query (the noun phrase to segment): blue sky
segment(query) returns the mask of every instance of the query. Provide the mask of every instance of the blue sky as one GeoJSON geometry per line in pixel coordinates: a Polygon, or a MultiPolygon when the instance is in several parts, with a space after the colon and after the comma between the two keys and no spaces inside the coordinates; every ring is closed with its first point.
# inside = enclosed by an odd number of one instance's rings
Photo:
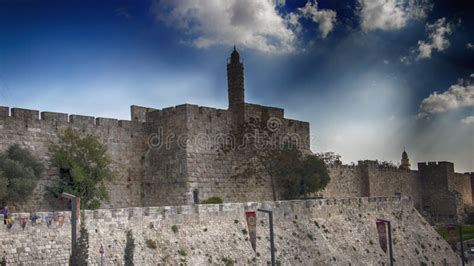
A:
{"type": "Polygon", "coordinates": [[[474,65],[474,6],[466,1],[390,0],[320,1],[227,0],[132,1],[0,1],[0,105],[116,118],[129,119],[129,106],[133,104],[160,108],[186,103],[227,108],[227,95],[225,65],[233,44],[237,45],[245,66],[246,101],[285,108],[287,117],[311,122],[312,148],[314,152],[333,151],[341,155],[345,163],[362,159],[378,159],[399,162],[404,146],[416,168],[416,162],[446,160],[454,162],[457,171],[474,171],[474,65]]]}

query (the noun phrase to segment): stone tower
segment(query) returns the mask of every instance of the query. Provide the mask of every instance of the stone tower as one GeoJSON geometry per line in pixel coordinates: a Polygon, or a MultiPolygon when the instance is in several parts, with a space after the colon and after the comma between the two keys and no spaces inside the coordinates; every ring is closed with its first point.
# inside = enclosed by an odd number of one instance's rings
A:
{"type": "Polygon", "coordinates": [[[230,61],[227,65],[228,92],[229,107],[228,108],[231,113],[234,124],[240,124],[244,122],[245,111],[244,110],[245,106],[244,89],[244,73],[243,64],[240,60],[240,56],[235,47],[235,45],[233,51],[231,54],[230,61]]]}
{"type": "Polygon", "coordinates": [[[403,154],[402,152],[402,157],[401,162],[400,169],[410,170],[410,165],[411,167],[407,153],[404,148],[403,154]]]}

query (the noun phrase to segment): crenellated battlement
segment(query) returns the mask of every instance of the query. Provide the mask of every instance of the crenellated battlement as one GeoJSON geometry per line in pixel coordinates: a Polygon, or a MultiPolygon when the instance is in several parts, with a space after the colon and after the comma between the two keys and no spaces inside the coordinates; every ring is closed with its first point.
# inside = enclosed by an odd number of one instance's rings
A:
{"type": "Polygon", "coordinates": [[[383,164],[382,164],[377,160],[360,160],[362,161],[358,161],[358,167],[367,167],[372,170],[376,170],[382,172],[398,172],[400,173],[417,172],[412,170],[407,169],[403,169],[395,166],[387,166],[383,164]]]}
{"type": "MultiPolygon", "coordinates": [[[[397,204],[400,202],[411,204],[411,199],[407,197],[400,198],[394,197],[360,197],[356,198],[333,198],[304,200],[253,202],[194,205],[169,206],[153,207],[140,207],[109,209],[87,210],[81,210],[81,223],[99,223],[105,220],[125,220],[136,219],[138,220],[147,219],[176,224],[187,222],[191,220],[206,217],[242,216],[246,210],[250,209],[255,210],[259,208],[270,209],[275,210],[275,216],[279,215],[284,216],[288,211],[297,212],[302,209],[307,209],[318,208],[322,206],[336,207],[365,210],[373,206],[377,206],[381,204],[397,204]]],[[[11,213],[8,218],[13,218],[11,229],[4,225],[0,224],[0,234],[14,234],[19,231],[30,230],[41,228],[54,231],[63,227],[69,230],[71,221],[71,211],[60,211],[58,212],[11,213]]],[[[0,215],[0,221],[4,220],[3,215],[0,215]]]]}
{"type": "Polygon", "coordinates": [[[125,128],[130,129],[132,121],[128,120],[120,120],[112,118],[97,117],[73,114],[70,115],[66,113],[43,111],[19,108],[12,108],[1,106],[0,109],[0,121],[3,120],[5,125],[9,123],[9,121],[14,122],[26,122],[28,127],[34,127],[36,122],[40,124],[44,122],[48,124],[52,123],[56,125],[87,126],[113,128],[125,128]]]}
{"type": "Polygon", "coordinates": [[[422,162],[418,163],[418,167],[420,168],[421,167],[443,167],[452,166],[453,164],[453,163],[445,161],[440,161],[438,162],[422,162]]]}
{"type": "Polygon", "coordinates": [[[440,173],[438,174],[444,173],[442,174],[447,175],[450,173],[454,173],[454,164],[450,162],[444,161],[441,161],[437,162],[424,162],[418,163],[418,170],[423,173],[436,172],[440,173]]]}

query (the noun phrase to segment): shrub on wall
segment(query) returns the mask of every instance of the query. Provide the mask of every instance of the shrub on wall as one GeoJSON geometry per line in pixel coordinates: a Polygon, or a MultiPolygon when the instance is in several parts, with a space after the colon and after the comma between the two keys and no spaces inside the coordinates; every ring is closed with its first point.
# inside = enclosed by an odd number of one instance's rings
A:
{"type": "Polygon", "coordinates": [[[75,130],[68,128],[60,138],[60,143],[56,145],[51,146],[52,158],[52,164],[59,169],[60,182],[56,185],[49,189],[57,198],[63,191],[81,197],[81,202],[86,209],[94,209],[99,208],[102,201],[108,201],[109,197],[104,182],[113,178],[108,167],[110,163],[110,158],[106,153],[107,149],[105,145],[101,143],[97,137],[90,135],[83,137],[75,130]]]}
{"type": "Polygon", "coordinates": [[[0,207],[2,207],[10,202],[14,202],[23,201],[29,198],[44,170],[43,166],[28,150],[23,148],[16,144],[14,144],[4,153],[0,155],[0,207]]]}
{"type": "Polygon", "coordinates": [[[201,204],[219,204],[223,203],[223,200],[219,197],[211,197],[205,200],[201,201],[201,204]]]}
{"type": "Polygon", "coordinates": [[[330,181],[330,177],[324,160],[315,155],[309,155],[303,156],[299,150],[295,149],[284,149],[277,152],[275,156],[272,158],[274,166],[274,174],[276,177],[276,182],[283,191],[282,195],[284,199],[297,199],[302,197],[306,197],[307,194],[314,193],[325,188],[330,181]]]}
{"type": "Polygon", "coordinates": [[[127,266],[133,266],[134,264],[133,259],[134,261],[135,242],[133,235],[132,230],[128,230],[126,236],[126,244],[124,252],[124,265],[127,266]]]}
{"type": "Polygon", "coordinates": [[[81,224],[80,233],[80,237],[77,239],[75,253],[70,255],[70,265],[74,266],[78,266],[87,265],[88,260],[89,256],[88,252],[89,246],[89,235],[87,229],[86,229],[84,224],[81,224]]]}

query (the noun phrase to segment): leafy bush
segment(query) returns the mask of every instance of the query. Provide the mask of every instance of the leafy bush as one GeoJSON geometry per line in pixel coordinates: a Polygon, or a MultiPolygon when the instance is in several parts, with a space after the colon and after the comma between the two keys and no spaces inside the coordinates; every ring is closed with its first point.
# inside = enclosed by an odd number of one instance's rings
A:
{"type": "Polygon", "coordinates": [[[234,265],[234,261],[232,259],[224,257],[223,259],[222,257],[222,262],[223,262],[225,266],[232,266],[234,265]]]}
{"type": "Polygon", "coordinates": [[[83,222],[80,227],[80,235],[78,239],[77,239],[75,251],[70,257],[70,263],[69,265],[73,266],[77,266],[86,265],[89,258],[88,250],[89,248],[89,234],[83,222]]]}
{"type": "Polygon", "coordinates": [[[124,265],[127,266],[133,266],[134,264],[134,260],[135,244],[135,240],[133,236],[132,230],[128,230],[126,234],[126,244],[124,252],[124,265]]]}
{"type": "Polygon", "coordinates": [[[157,245],[156,241],[149,239],[148,238],[145,242],[146,246],[151,249],[157,249],[157,245]]]}
{"type": "Polygon", "coordinates": [[[187,252],[183,249],[179,249],[178,252],[179,255],[182,256],[187,256],[187,252]]]}
{"type": "Polygon", "coordinates": [[[4,153],[0,155],[0,205],[4,205],[9,202],[22,201],[28,199],[34,189],[44,170],[43,165],[26,149],[22,148],[18,145],[14,144],[4,153]]]}
{"type": "Polygon", "coordinates": [[[201,201],[201,204],[219,204],[223,203],[223,200],[219,197],[211,197],[206,200],[201,201]]]}
{"type": "Polygon", "coordinates": [[[303,156],[299,150],[295,149],[283,149],[276,154],[272,159],[275,165],[274,169],[274,173],[276,177],[276,181],[279,186],[284,189],[282,195],[284,199],[297,199],[310,193],[313,193],[325,188],[330,181],[330,177],[324,160],[315,155],[309,155],[303,156]]]}
{"type": "Polygon", "coordinates": [[[171,228],[174,233],[177,233],[178,231],[178,226],[176,225],[172,225],[172,227],[171,228]]]}
{"type": "Polygon", "coordinates": [[[95,209],[100,207],[101,201],[108,201],[109,197],[104,182],[113,178],[108,167],[110,160],[106,153],[107,149],[105,145],[101,143],[97,137],[90,135],[82,138],[77,131],[69,128],[64,133],[59,144],[51,147],[52,155],[52,164],[59,169],[60,182],[49,189],[57,198],[63,191],[81,197],[81,201],[85,209],[95,209]]]}
{"type": "Polygon", "coordinates": [[[474,225],[474,214],[473,212],[469,212],[471,213],[468,213],[466,218],[465,220],[465,224],[467,224],[474,225]]]}

